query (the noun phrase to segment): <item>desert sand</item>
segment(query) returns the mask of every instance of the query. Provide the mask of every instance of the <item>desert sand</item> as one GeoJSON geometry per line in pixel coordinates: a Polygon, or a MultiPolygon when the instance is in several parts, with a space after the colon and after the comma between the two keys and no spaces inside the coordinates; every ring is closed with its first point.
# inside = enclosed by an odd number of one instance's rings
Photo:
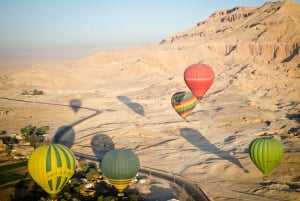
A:
{"type": "Polygon", "coordinates": [[[300,5],[290,1],[266,3],[261,8],[237,8],[227,11],[218,11],[190,30],[167,37],[159,44],[147,47],[103,52],[80,59],[61,62],[45,62],[7,72],[3,70],[0,77],[0,130],[5,130],[9,133],[18,133],[19,129],[29,124],[40,126],[49,125],[49,139],[69,146],[74,151],[101,157],[102,147],[131,149],[138,155],[142,166],[158,169],[182,176],[194,182],[202,188],[212,200],[300,200],[300,132],[299,128],[300,68],[299,41],[300,5]],[[191,115],[184,121],[173,109],[170,102],[171,97],[175,92],[188,90],[183,78],[183,73],[186,67],[195,63],[204,63],[210,65],[215,73],[215,81],[203,99],[199,102],[191,115]],[[249,158],[248,149],[250,141],[264,134],[272,135],[283,143],[285,151],[283,161],[265,179],[249,158]],[[43,90],[44,95],[21,95],[22,91],[36,89],[43,90]]]}

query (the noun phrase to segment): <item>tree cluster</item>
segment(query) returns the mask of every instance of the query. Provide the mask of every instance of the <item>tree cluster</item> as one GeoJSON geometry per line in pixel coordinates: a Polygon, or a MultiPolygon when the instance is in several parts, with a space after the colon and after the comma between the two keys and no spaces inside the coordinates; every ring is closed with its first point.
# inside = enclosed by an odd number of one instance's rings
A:
{"type": "MultiPolygon", "coordinates": [[[[91,167],[86,164],[84,164],[84,160],[82,160],[81,163],[83,169],[77,171],[71,179],[65,186],[62,190],[54,199],[61,201],[140,201],[143,199],[139,196],[137,191],[133,191],[125,193],[125,195],[121,197],[118,196],[118,191],[114,187],[107,183],[106,183],[98,169],[91,167]],[[89,188],[85,188],[87,183],[94,183],[94,186],[89,188]],[[95,191],[93,195],[85,193],[89,191],[95,191]]],[[[31,178],[26,177],[18,182],[15,187],[17,192],[26,191],[23,195],[17,194],[15,196],[11,201],[20,201],[18,200],[26,201],[30,201],[34,200],[41,201],[48,201],[53,200],[43,189],[34,182],[31,178]]]]}
{"type": "Polygon", "coordinates": [[[44,142],[44,138],[43,135],[46,134],[49,129],[49,126],[44,126],[40,127],[32,126],[30,123],[29,125],[20,129],[20,131],[26,141],[30,142],[30,145],[34,147],[35,148],[37,147],[44,142]]]}
{"type": "Polygon", "coordinates": [[[22,90],[24,91],[20,94],[23,95],[43,95],[44,94],[43,90],[33,89],[35,90],[22,90]]]}

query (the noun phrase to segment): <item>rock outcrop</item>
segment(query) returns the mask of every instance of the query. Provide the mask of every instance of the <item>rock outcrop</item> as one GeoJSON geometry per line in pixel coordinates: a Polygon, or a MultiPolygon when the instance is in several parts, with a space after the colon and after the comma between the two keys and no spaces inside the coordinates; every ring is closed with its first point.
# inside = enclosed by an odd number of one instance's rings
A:
{"type": "Polygon", "coordinates": [[[161,41],[161,44],[170,43],[174,43],[185,46],[205,46],[219,54],[227,56],[231,55],[249,57],[254,57],[258,63],[283,62],[292,62],[298,64],[300,63],[299,46],[300,48],[300,4],[287,0],[276,2],[268,2],[258,8],[250,7],[236,7],[229,10],[224,10],[215,12],[206,20],[197,24],[197,26],[188,31],[172,35],[161,41]]]}

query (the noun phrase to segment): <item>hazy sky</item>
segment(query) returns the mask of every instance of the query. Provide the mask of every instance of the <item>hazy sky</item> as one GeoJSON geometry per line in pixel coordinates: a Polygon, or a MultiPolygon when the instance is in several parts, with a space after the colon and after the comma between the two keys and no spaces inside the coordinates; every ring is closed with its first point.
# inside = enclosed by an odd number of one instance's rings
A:
{"type": "Polygon", "coordinates": [[[167,36],[176,32],[184,31],[193,27],[199,22],[204,20],[215,11],[223,9],[228,9],[238,6],[253,6],[258,7],[263,5],[267,1],[263,0],[149,0],[38,0],[0,0],[0,60],[16,58],[21,59],[25,59],[37,57],[55,57],[62,53],[61,57],[67,56],[69,51],[69,56],[104,48],[136,46],[154,44],[158,43],[167,36]]]}

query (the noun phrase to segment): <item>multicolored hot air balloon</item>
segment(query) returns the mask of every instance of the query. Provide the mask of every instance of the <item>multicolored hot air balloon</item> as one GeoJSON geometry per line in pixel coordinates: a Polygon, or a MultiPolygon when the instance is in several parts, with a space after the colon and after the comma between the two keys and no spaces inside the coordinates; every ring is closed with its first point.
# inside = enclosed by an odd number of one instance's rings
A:
{"type": "Polygon", "coordinates": [[[73,152],[67,147],[63,145],[59,144],[52,144],[50,145],[45,145],[37,148],[30,156],[28,163],[28,170],[34,181],[39,185],[52,197],[53,197],[62,190],[64,186],[72,176],[75,171],[75,158],[73,152]]]}
{"type": "Polygon", "coordinates": [[[184,79],[186,84],[193,94],[198,100],[201,100],[205,94],[214,82],[214,73],[211,67],[205,64],[194,64],[187,67],[184,72],[184,79]]]}
{"type": "Polygon", "coordinates": [[[194,108],[196,107],[197,103],[197,99],[191,92],[187,91],[180,91],[182,92],[177,92],[174,94],[173,95],[171,99],[171,103],[174,109],[178,114],[180,116],[184,119],[186,119],[187,116],[190,115],[194,108]]]}
{"type": "Polygon", "coordinates": [[[101,166],[102,171],[104,176],[109,182],[115,186],[115,188],[119,191],[120,195],[128,185],[135,177],[140,167],[140,163],[138,158],[136,154],[130,150],[111,150],[105,154],[102,161],[101,166]]]}
{"type": "Polygon", "coordinates": [[[265,175],[266,175],[274,169],[280,162],[282,160],[284,151],[282,143],[278,140],[274,138],[271,136],[262,136],[264,137],[257,138],[252,141],[249,146],[249,154],[252,161],[261,172],[265,175]]]}

